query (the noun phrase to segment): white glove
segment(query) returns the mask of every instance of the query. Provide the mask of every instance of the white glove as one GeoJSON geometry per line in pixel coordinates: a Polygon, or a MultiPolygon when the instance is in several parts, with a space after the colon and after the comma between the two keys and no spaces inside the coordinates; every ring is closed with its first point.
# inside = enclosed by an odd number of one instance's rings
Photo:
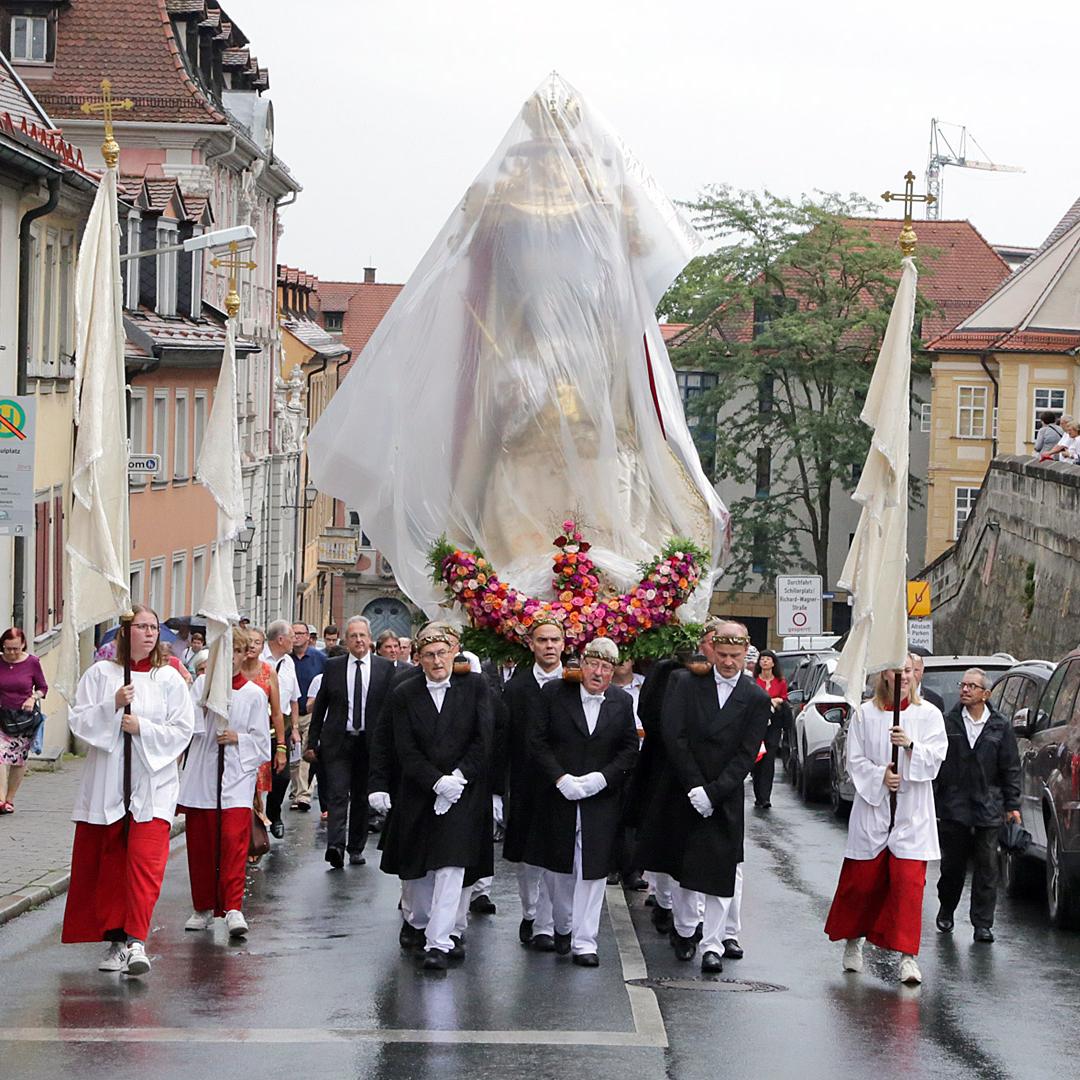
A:
{"type": "Polygon", "coordinates": [[[453,806],[460,798],[467,781],[452,775],[447,775],[440,778],[433,787],[436,794],[445,798],[453,806]]]}
{"type": "Polygon", "coordinates": [[[702,817],[707,818],[712,815],[714,809],[712,804],[705,792],[703,787],[698,786],[688,792],[688,796],[694,808],[702,817]]]}
{"type": "Polygon", "coordinates": [[[434,806],[434,811],[436,815],[440,816],[448,812],[453,804],[448,799],[441,795],[436,795],[434,806]]]}
{"type": "Polygon", "coordinates": [[[504,809],[502,796],[493,793],[492,800],[493,817],[495,825],[502,825],[504,821],[504,809]]]}
{"type": "Polygon", "coordinates": [[[576,801],[586,797],[579,778],[566,774],[557,781],[556,786],[560,793],[567,799],[571,801],[576,801]]]}
{"type": "Polygon", "coordinates": [[[606,788],[607,783],[602,773],[598,772],[592,772],[582,777],[578,778],[586,797],[591,797],[597,794],[606,788]]]}
{"type": "Polygon", "coordinates": [[[389,794],[385,792],[376,792],[369,794],[368,800],[370,808],[379,813],[385,814],[389,812],[391,808],[391,800],[389,794]]]}

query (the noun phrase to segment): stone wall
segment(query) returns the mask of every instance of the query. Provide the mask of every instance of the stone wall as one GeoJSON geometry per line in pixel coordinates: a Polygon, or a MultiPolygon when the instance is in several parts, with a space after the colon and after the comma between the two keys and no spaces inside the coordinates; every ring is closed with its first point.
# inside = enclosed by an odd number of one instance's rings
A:
{"type": "Polygon", "coordinates": [[[995,459],[987,472],[979,498],[956,543],[916,576],[931,583],[936,654],[985,654],[1003,650],[1021,658],[1058,659],[1080,642],[1080,467],[1055,463],[1035,464],[1030,456],[1003,456],[995,459]]]}

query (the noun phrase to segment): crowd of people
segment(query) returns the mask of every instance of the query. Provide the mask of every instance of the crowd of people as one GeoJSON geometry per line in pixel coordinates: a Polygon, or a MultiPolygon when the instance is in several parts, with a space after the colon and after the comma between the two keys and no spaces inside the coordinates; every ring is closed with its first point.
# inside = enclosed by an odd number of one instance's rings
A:
{"type": "MultiPolygon", "coordinates": [[[[530,658],[515,664],[486,661],[463,649],[458,630],[444,622],[427,623],[412,640],[373,631],[363,616],[323,631],[323,649],[306,623],[233,628],[230,715],[220,718],[200,705],[206,676],[196,656],[193,687],[163,642],[156,613],[138,606],[128,631],[117,636],[115,653],[86,670],[70,713],[70,728],[89,749],[75,809],[76,828],[63,941],[108,943],[98,969],[138,976],[150,971],[146,938],[166,865],[172,816],[185,815],[192,912],[183,929],[207,932],[220,918],[234,940],[251,932],[243,907],[246,868],[270,845],[260,823],[277,839],[284,835],[283,804],[303,815],[317,798],[330,872],[366,865],[369,837],[377,833],[379,869],[400,880],[401,948],[432,972],[464,960],[469,918],[494,912],[495,837],[501,835],[503,860],[513,867],[520,907],[516,939],[530,950],[568,956],[578,967],[599,967],[599,928],[606,883],[648,889],[653,921],[681,962],[700,956],[703,973],[721,973],[725,959],[740,959],[745,782],[751,777],[757,809],[769,811],[776,748],[791,713],[775,653],[753,651],[745,625],[710,618],[695,652],[654,662],[640,675],[605,636],[570,657],[559,621],[539,616],[526,639],[530,658]]],[[[964,675],[960,704],[946,717],[920,695],[915,656],[901,670],[878,675],[874,695],[850,719],[846,758],[856,793],[840,877],[825,931],[844,943],[843,970],[861,972],[864,941],[901,954],[900,979],[916,984],[927,861],[942,857],[937,929],[951,933],[969,858],[974,860],[971,915],[977,941],[991,941],[997,866],[991,855],[1001,820],[1018,820],[1017,752],[1011,729],[988,705],[989,679],[976,668],[964,675]]],[[[7,634],[0,692],[25,707],[43,687],[19,658],[7,634]]]]}
{"type": "Polygon", "coordinates": [[[1072,464],[1080,464],[1080,424],[1072,417],[1057,411],[1044,411],[1039,415],[1040,425],[1035,437],[1034,449],[1039,461],[1056,460],[1072,464]]]}

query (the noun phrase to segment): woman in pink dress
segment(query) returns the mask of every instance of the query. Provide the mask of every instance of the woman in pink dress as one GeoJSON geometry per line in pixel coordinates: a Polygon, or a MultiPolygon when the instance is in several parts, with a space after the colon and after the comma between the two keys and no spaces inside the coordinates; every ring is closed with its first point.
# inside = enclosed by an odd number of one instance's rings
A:
{"type": "MultiPolygon", "coordinates": [[[[0,708],[12,710],[16,712],[33,710],[36,702],[46,695],[48,688],[38,658],[28,652],[25,634],[19,627],[11,627],[0,636],[0,708]]],[[[13,801],[25,773],[27,756],[33,741],[34,733],[12,736],[0,731],[0,813],[7,814],[15,812],[13,801]]]]}

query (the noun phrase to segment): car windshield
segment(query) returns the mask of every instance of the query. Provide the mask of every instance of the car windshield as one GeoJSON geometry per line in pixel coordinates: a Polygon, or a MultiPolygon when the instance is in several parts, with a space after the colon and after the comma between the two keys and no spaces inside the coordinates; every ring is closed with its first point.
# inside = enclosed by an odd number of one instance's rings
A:
{"type": "MultiPolygon", "coordinates": [[[[940,695],[944,702],[944,712],[948,713],[959,701],[959,690],[958,683],[967,666],[937,667],[925,669],[922,687],[934,691],[940,695]]],[[[997,669],[984,668],[992,686],[1007,668],[997,669]]]]}

